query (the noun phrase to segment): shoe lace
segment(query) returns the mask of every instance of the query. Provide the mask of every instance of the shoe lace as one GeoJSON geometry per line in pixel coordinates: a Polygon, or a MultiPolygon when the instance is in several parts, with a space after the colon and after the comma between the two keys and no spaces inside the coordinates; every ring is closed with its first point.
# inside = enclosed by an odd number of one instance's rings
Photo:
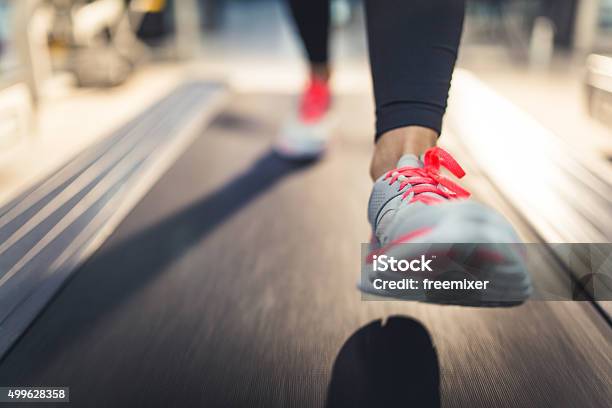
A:
{"type": "Polygon", "coordinates": [[[408,166],[399,168],[388,172],[384,179],[389,181],[390,186],[398,180],[402,181],[400,182],[399,192],[408,185],[410,186],[403,195],[402,199],[407,198],[412,192],[413,196],[409,203],[418,201],[428,204],[434,204],[443,200],[423,193],[432,193],[447,199],[460,199],[469,197],[470,193],[446,177],[440,174],[440,170],[443,166],[456,177],[460,179],[465,175],[465,172],[452,156],[442,148],[434,147],[425,152],[424,159],[424,168],[419,168],[408,166]]]}

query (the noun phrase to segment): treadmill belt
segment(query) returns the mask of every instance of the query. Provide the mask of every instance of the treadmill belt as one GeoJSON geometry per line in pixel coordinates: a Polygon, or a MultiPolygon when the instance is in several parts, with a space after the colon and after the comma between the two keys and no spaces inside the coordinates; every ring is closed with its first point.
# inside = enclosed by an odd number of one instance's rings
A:
{"type": "MultiPolygon", "coordinates": [[[[360,268],[360,244],[370,237],[365,212],[371,185],[368,174],[373,128],[370,106],[359,102],[368,98],[338,97],[335,111],[344,127],[338,128],[331,151],[323,161],[314,164],[285,162],[270,151],[275,134],[292,105],[289,96],[262,94],[240,94],[162,178],[89,261],[85,263],[0,363],[0,386],[70,386],[71,406],[79,407],[354,406],[535,407],[612,406],[610,328],[589,302],[532,302],[510,309],[481,309],[392,301],[362,301],[356,286],[360,268]]],[[[468,183],[486,183],[477,176],[468,183]]]]}

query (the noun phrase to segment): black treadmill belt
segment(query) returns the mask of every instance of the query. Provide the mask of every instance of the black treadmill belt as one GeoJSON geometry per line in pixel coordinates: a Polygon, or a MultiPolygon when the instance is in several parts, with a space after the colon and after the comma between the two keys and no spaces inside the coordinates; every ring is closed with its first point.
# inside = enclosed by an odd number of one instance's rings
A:
{"type": "Polygon", "coordinates": [[[370,236],[365,214],[370,187],[368,176],[371,121],[350,98],[337,99],[338,115],[354,119],[338,132],[334,148],[325,160],[314,165],[286,163],[271,153],[270,146],[282,118],[291,105],[287,97],[268,95],[240,95],[147,195],[97,253],[81,268],[0,364],[0,385],[70,386],[72,407],[116,406],[143,407],[286,406],[434,406],[441,402],[446,407],[584,406],[609,407],[612,400],[610,329],[588,302],[531,302],[513,309],[478,309],[399,302],[363,302],[355,288],[360,266],[360,244],[370,236]]]}

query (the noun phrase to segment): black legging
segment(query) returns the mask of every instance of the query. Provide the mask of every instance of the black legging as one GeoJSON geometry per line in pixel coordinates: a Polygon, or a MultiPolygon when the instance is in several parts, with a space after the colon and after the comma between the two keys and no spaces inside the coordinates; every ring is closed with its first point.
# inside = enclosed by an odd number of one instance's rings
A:
{"type": "MultiPolygon", "coordinates": [[[[414,125],[430,128],[440,133],[442,125],[442,119],[446,109],[449,89],[462,31],[465,9],[465,0],[365,0],[370,60],[376,106],[376,138],[388,131],[396,128],[414,125]]],[[[290,7],[310,62],[319,64],[328,62],[329,52],[330,0],[289,0],[290,7]]]]}

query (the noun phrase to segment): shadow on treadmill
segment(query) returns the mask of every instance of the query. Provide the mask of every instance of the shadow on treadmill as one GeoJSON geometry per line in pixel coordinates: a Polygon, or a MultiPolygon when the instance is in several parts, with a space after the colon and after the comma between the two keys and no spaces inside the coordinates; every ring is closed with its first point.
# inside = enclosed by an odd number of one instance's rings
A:
{"type": "MultiPolygon", "coordinates": [[[[30,336],[32,340],[44,338],[46,346],[39,349],[38,358],[29,359],[28,367],[21,371],[31,373],[33,377],[27,376],[29,381],[42,371],[49,359],[67,349],[82,336],[86,336],[97,320],[102,319],[164,271],[170,264],[178,259],[201,240],[286,176],[306,168],[312,162],[288,162],[271,150],[257,159],[250,167],[217,190],[173,214],[121,241],[105,245],[80,268],[63,290],[63,296],[55,299],[43,313],[54,318],[40,319],[36,327],[38,335],[30,336]]],[[[20,348],[26,346],[21,342],[16,344],[17,354],[13,348],[12,356],[19,361],[20,348]]],[[[6,365],[0,372],[0,379],[6,379],[11,370],[6,365]]]]}
{"type": "Polygon", "coordinates": [[[438,358],[429,333],[423,325],[414,319],[396,316],[390,318],[384,323],[380,320],[374,321],[361,328],[348,339],[341,349],[335,361],[329,386],[326,407],[330,408],[343,407],[440,407],[439,374],[438,358]]]}

